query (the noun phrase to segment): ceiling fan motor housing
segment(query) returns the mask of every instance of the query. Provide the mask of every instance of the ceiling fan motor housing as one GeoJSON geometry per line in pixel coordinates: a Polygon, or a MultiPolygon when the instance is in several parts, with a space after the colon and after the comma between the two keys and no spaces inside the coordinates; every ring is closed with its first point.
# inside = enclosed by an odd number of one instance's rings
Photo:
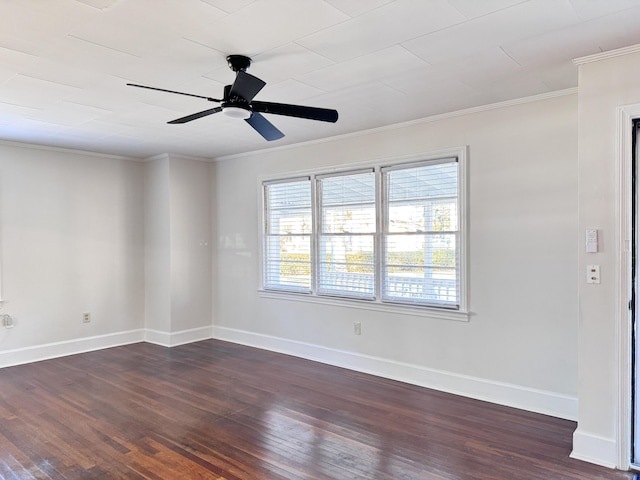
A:
{"type": "Polygon", "coordinates": [[[230,55],[226,57],[228,65],[234,72],[241,71],[246,71],[249,67],[251,63],[251,59],[249,57],[242,55],[230,55]]]}
{"type": "Polygon", "coordinates": [[[233,118],[245,119],[250,118],[252,113],[249,102],[242,98],[237,96],[232,96],[231,93],[232,85],[227,85],[224,89],[224,101],[221,103],[222,111],[226,116],[233,118]]]}

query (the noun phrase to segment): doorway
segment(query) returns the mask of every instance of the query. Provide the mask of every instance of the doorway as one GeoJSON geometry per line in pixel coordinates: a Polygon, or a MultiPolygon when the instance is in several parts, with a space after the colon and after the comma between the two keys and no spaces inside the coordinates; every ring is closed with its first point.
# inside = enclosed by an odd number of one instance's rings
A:
{"type": "Polygon", "coordinates": [[[632,236],[631,261],[631,276],[632,280],[631,299],[629,306],[632,314],[631,345],[632,362],[631,389],[632,396],[631,455],[631,466],[640,470],[640,347],[640,310],[638,306],[638,267],[637,262],[640,257],[638,250],[640,246],[640,219],[638,218],[640,210],[638,203],[640,199],[640,192],[638,192],[639,162],[638,130],[640,126],[640,119],[633,119],[632,124],[632,171],[631,182],[632,236]]]}

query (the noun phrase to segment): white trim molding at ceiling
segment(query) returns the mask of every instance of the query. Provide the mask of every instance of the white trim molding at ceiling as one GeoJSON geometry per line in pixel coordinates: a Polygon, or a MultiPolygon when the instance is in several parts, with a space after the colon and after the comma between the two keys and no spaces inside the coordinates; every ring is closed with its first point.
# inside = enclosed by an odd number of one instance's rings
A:
{"type": "Polygon", "coordinates": [[[613,50],[585,56],[576,58],[572,61],[577,66],[607,59],[626,55],[640,52],[640,43],[635,45],[629,46],[613,50]]]}
{"type": "Polygon", "coordinates": [[[146,163],[158,160],[169,159],[183,160],[192,161],[197,161],[205,163],[211,163],[212,160],[209,158],[193,156],[186,155],[167,152],[165,153],[156,154],[152,156],[139,159],[140,162],[146,163]]]}
{"type": "Polygon", "coordinates": [[[297,143],[262,149],[223,156],[217,158],[213,158],[212,161],[217,162],[227,161],[242,158],[263,155],[267,152],[273,152],[289,150],[307,146],[321,144],[335,141],[343,139],[354,138],[367,135],[395,130],[439,121],[457,117],[505,108],[518,105],[536,102],[559,97],[577,94],[578,88],[574,87],[535,95],[459,110],[394,124],[328,137],[297,143]]]}
{"type": "Polygon", "coordinates": [[[35,150],[41,150],[87,156],[98,157],[116,160],[121,160],[137,162],[143,161],[140,158],[89,151],[85,150],[66,148],[43,144],[35,144],[16,141],[4,140],[0,140],[0,146],[14,147],[35,150]]]}

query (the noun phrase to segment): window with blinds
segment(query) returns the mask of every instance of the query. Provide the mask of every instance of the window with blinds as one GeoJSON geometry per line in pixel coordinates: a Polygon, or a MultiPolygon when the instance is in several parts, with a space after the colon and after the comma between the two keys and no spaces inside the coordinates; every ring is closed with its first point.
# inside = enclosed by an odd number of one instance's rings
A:
{"type": "Polygon", "coordinates": [[[269,289],[278,289],[303,292],[311,292],[312,264],[311,248],[312,224],[312,208],[311,179],[307,178],[264,184],[264,200],[265,212],[263,262],[263,287],[269,289]]]}
{"type": "Polygon", "coordinates": [[[458,162],[454,159],[444,159],[425,164],[406,166],[396,166],[382,169],[386,214],[384,218],[382,246],[383,250],[382,299],[388,301],[458,308],[459,304],[460,288],[458,186],[458,162]]]}
{"type": "Polygon", "coordinates": [[[374,299],[375,293],[375,280],[374,249],[376,229],[376,195],[374,170],[369,171],[329,176],[318,176],[317,181],[318,200],[320,213],[320,224],[318,236],[318,273],[317,290],[318,294],[374,299]]]}
{"type": "Polygon", "coordinates": [[[456,150],[456,156],[387,165],[339,173],[319,173],[300,178],[263,183],[264,214],[263,249],[263,289],[295,292],[324,297],[337,297],[379,303],[419,306],[462,311],[466,307],[464,285],[465,246],[464,219],[464,163],[459,160],[464,151],[456,150]]]}

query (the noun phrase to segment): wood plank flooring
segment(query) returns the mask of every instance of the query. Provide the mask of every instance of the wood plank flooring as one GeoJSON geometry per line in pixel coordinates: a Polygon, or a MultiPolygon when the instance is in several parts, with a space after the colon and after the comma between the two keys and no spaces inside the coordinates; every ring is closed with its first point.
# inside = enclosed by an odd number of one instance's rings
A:
{"type": "Polygon", "coordinates": [[[464,398],[283,355],[214,340],[209,340],[172,348],[141,343],[0,370],[0,478],[8,480],[37,479],[159,479],[276,480],[287,479],[446,480],[603,480],[630,479],[633,475],[570,459],[572,433],[576,425],[572,422],[464,398]]]}

